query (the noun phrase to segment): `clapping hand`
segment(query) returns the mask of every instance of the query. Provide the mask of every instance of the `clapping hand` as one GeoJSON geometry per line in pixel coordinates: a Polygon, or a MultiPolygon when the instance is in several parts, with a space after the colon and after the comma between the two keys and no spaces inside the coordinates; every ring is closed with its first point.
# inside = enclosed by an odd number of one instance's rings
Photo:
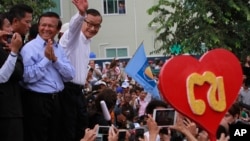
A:
{"type": "Polygon", "coordinates": [[[57,61],[57,58],[54,53],[53,46],[53,41],[50,39],[49,39],[46,45],[45,52],[45,57],[46,57],[53,62],[57,61]]]}

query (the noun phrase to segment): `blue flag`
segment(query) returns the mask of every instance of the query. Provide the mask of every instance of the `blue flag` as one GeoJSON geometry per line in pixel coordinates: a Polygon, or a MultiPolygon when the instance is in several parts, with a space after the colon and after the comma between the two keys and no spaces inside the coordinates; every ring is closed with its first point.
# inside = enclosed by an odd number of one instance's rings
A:
{"type": "Polygon", "coordinates": [[[159,100],[161,99],[159,93],[158,89],[157,84],[153,77],[153,74],[149,65],[147,59],[145,52],[143,43],[142,43],[137,50],[134,55],[130,60],[126,66],[125,68],[125,72],[131,77],[145,89],[145,91],[149,92],[152,96],[154,98],[159,100]]]}

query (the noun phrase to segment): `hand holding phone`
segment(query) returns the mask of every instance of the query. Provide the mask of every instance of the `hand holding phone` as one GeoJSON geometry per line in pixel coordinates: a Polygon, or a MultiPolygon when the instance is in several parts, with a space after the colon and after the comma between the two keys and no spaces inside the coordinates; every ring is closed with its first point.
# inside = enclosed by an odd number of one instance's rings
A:
{"type": "Polygon", "coordinates": [[[10,44],[13,36],[12,34],[11,34],[6,35],[7,39],[6,38],[7,42],[8,43],[10,44]]]}
{"type": "Polygon", "coordinates": [[[16,53],[19,52],[19,51],[22,46],[22,44],[23,44],[21,35],[17,33],[12,34],[14,35],[8,35],[10,39],[8,40],[10,40],[9,47],[10,48],[12,52],[16,53]]]}
{"type": "Polygon", "coordinates": [[[126,137],[127,130],[125,129],[119,129],[119,133],[118,140],[120,141],[124,141],[126,137]]]}
{"type": "Polygon", "coordinates": [[[109,130],[110,126],[99,126],[97,132],[97,134],[106,135],[110,134],[109,133],[109,130]]]}
{"type": "Polygon", "coordinates": [[[153,119],[156,121],[157,125],[161,127],[165,127],[170,126],[175,124],[176,120],[176,113],[174,109],[172,108],[169,108],[165,109],[154,109],[153,115],[153,119]]]}
{"type": "Polygon", "coordinates": [[[144,138],[144,135],[145,129],[140,127],[138,128],[136,128],[135,131],[135,140],[138,141],[140,137],[141,138],[144,138]]]}

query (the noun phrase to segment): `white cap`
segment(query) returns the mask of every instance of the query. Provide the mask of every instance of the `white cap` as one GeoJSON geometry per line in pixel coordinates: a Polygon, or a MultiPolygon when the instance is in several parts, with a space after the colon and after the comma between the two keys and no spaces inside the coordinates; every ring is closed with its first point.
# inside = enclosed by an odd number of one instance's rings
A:
{"type": "Polygon", "coordinates": [[[106,61],[108,62],[104,62],[105,65],[110,64],[110,62],[106,61]]]}
{"type": "Polygon", "coordinates": [[[98,64],[95,64],[95,68],[99,69],[100,68],[98,64]]]}
{"type": "Polygon", "coordinates": [[[100,80],[96,82],[95,85],[101,85],[102,84],[106,86],[106,83],[104,81],[100,80]]]}
{"type": "Polygon", "coordinates": [[[102,78],[108,78],[106,73],[102,75],[102,78]]]}
{"type": "Polygon", "coordinates": [[[124,88],[128,88],[129,87],[129,83],[126,81],[124,82],[123,82],[121,87],[124,88]]]}
{"type": "Polygon", "coordinates": [[[61,28],[60,32],[63,33],[69,28],[69,23],[64,23],[61,28]]]}

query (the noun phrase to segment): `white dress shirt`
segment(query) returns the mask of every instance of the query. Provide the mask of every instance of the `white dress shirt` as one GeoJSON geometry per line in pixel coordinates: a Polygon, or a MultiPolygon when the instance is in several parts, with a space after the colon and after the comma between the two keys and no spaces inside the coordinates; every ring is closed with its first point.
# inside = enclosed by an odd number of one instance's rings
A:
{"type": "Polygon", "coordinates": [[[17,60],[17,56],[14,56],[10,54],[9,55],[7,59],[0,69],[0,83],[4,83],[8,81],[10,77],[14,70],[16,61],[17,60]]]}
{"type": "Polygon", "coordinates": [[[65,31],[59,42],[59,43],[65,50],[67,56],[71,63],[75,68],[76,72],[76,74],[72,81],[72,82],[76,84],[83,85],[85,84],[88,72],[88,67],[90,50],[90,44],[91,40],[90,39],[86,39],[85,35],[82,32],[82,26],[85,17],[80,15],[81,14],[77,13],[71,19],[69,25],[69,29],[65,31]]]}

